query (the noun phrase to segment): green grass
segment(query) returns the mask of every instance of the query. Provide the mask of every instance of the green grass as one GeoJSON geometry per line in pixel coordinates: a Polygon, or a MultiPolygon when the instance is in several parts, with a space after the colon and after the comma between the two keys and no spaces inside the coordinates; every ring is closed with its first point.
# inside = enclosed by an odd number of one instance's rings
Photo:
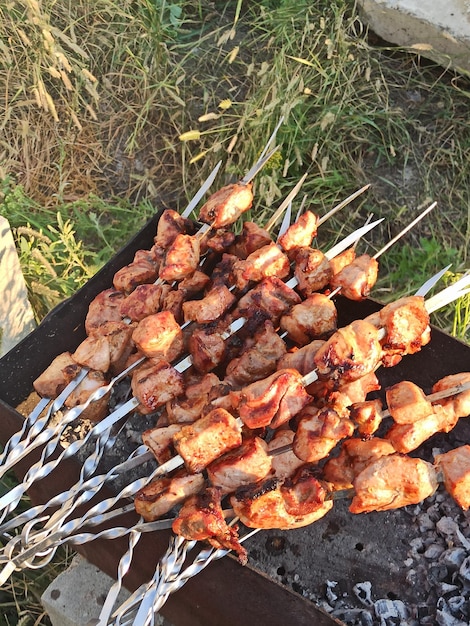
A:
{"type": "MultiPolygon", "coordinates": [[[[375,252],[417,214],[420,207],[436,199],[439,208],[381,258],[381,276],[373,295],[383,302],[414,290],[430,275],[452,261],[453,276],[462,273],[469,264],[470,225],[469,78],[446,71],[412,51],[388,46],[370,36],[352,1],[273,0],[226,2],[153,1],[65,0],[6,2],[0,8],[0,177],[1,181],[0,214],[10,219],[37,319],[78,288],[161,206],[183,207],[219,159],[225,163],[216,186],[242,175],[255,160],[281,115],[285,121],[278,134],[280,153],[255,181],[256,203],[249,216],[263,223],[304,172],[310,173],[294,207],[295,212],[305,194],[308,208],[322,214],[365,183],[372,183],[370,191],[320,229],[318,244],[323,247],[364,222],[369,212],[387,222],[358,246],[360,251],[375,252]]],[[[432,319],[466,341],[470,341],[470,302],[469,297],[432,319]]],[[[19,600],[43,575],[21,574],[2,601],[21,616],[32,596],[19,600]]],[[[38,608],[31,622],[42,623],[38,608]]]]}

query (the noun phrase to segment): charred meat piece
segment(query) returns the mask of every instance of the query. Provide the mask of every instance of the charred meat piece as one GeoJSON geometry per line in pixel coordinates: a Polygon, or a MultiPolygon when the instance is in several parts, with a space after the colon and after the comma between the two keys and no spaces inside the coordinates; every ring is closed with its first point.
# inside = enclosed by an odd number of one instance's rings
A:
{"type": "Polygon", "coordinates": [[[173,445],[173,438],[181,429],[181,425],[177,424],[172,424],[162,427],[157,427],[147,430],[142,433],[142,441],[151,451],[160,465],[164,463],[176,455],[175,449],[173,445]]]}
{"type": "Polygon", "coordinates": [[[264,378],[273,373],[276,369],[276,364],[279,360],[286,352],[285,344],[275,331],[271,321],[266,321],[255,334],[253,338],[245,346],[240,357],[234,359],[227,365],[225,381],[235,386],[245,385],[251,382],[264,378]]]}
{"type": "Polygon", "coordinates": [[[378,262],[373,258],[366,254],[355,258],[351,264],[347,265],[337,273],[333,275],[330,281],[330,285],[334,289],[340,288],[342,295],[349,299],[357,301],[361,300],[368,296],[372,288],[376,284],[378,273],[378,262]]]}
{"type": "Polygon", "coordinates": [[[138,410],[143,414],[151,413],[172,399],[183,393],[184,387],[183,376],[167,362],[163,360],[154,361],[150,360],[133,371],[131,385],[133,393],[139,402],[138,410]]]}
{"type": "Polygon", "coordinates": [[[251,208],[253,200],[252,184],[244,184],[236,183],[225,186],[210,196],[199,212],[199,220],[211,226],[216,229],[228,226],[235,222],[239,216],[251,208]]]}
{"type": "Polygon", "coordinates": [[[193,274],[198,266],[200,258],[200,242],[199,237],[182,234],[178,234],[167,250],[159,270],[159,276],[161,280],[168,281],[179,281],[193,274]]]}
{"type": "Polygon", "coordinates": [[[333,502],[325,500],[326,494],[324,486],[315,478],[313,474],[300,468],[293,479],[283,482],[275,478],[268,478],[256,484],[238,489],[235,494],[231,496],[230,501],[235,513],[247,527],[269,529],[274,528],[284,530],[303,527],[316,521],[325,515],[333,507],[333,502]]]}
{"type": "Polygon", "coordinates": [[[267,231],[251,221],[244,221],[241,234],[236,237],[233,245],[229,248],[229,253],[241,259],[245,259],[256,250],[270,243],[271,239],[270,235],[267,231]]]}
{"type": "MultiPolygon", "coordinates": [[[[108,383],[102,372],[98,371],[90,371],[87,375],[66,399],[64,404],[69,409],[85,403],[94,392],[108,383]]],[[[106,416],[110,391],[102,399],[92,401],[86,409],[81,413],[80,418],[89,420],[93,422],[98,422],[106,416]]]]}
{"type": "Polygon", "coordinates": [[[470,506],[470,445],[464,445],[441,455],[436,455],[435,462],[438,469],[440,469],[443,475],[445,487],[447,491],[464,510],[468,510],[470,506]]]}
{"type": "Polygon", "coordinates": [[[380,400],[376,399],[377,400],[372,400],[357,402],[351,405],[350,410],[350,417],[356,425],[359,434],[364,437],[369,437],[377,431],[382,421],[382,404],[380,400]]]}
{"type": "Polygon", "coordinates": [[[58,355],[51,363],[33,383],[34,388],[41,397],[48,398],[56,398],[74,378],[78,375],[81,370],[81,366],[74,360],[69,352],[65,352],[58,355]]]}
{"type": "Polygon", "coordinates": [[[214,389],[222,393],[221,387],[223,386],[218,377],[212,373],[208,373],[199,380],[195,382],[188,382],[185,392],[183,397],[176,398],[166,405],[169,423],[191,423],[200,417],[205,406],[209,402],[214,389]]]}
{"type": "Polygon", "coordinates": [[[459,419],[449,407],[434,405],[430,414],[412,423],[399,424],[395,424],[390,428],[385,437],[394,447],[398,452],[405,453],[411,452],[417,448],[425,441],[433,435],[439,432],[448,432],[454,428],[459,419]]]}
{"type": "Polygon", "coordinates": [[[85,322],[85,330],[88,335],[95,329],[104,323],[110,321],[121,322],[122,316],[120,308],[125,297],[123,293],[114,289],[108,289],[99,293],[92,301],[89,306],[85,322]]]}
{"type": "Polygon", "coordinates": [[[234,242],[236,237],[235,233],[233,231],[225,229],[218,229],[205,240],[205,244],[207,248],[215,252],[220,254],[228,250],[234,242]]]}
{"type": "Polygon", "coordinates": [[[267,444],[257,436],[244,441],[241,446],[224,454],[211,463],[207,468],[208,476],[211,484],[220,488],[222,496],[233,492],[240,487],[264,479],[271,470],[271,458],[267,453],[267,444]]]}
{"type": "Polygon", "coordinates": [[[290,226],[284,234],[280,237],[278,242],[284,251],[288,253],[293,251],[299,248],[303,248],[311,246],[312,240],[317,234],[318,218],[315,214],[310,211],[307,211],[302,214],[296,222],[290,226]]]}
{"type": "Polygon", "coordinates": [[[314,358],[319,376],[328,378],[339,384],[349,383],[373,371],[380,361],[382,354],[382,349],[379,341],[377,328],[364,320],[355,320],[346,327],[338,329],[325,343],[318,351],[314,358]]]}
{"type": "Polygon", "coordinates": [[[230,288],[235,284],[235,275],[233,270],[234,266],[238,261],[238,257],[230,254],[224,253],[220,261],[215,266],[211,274],[212,286],[224,285],[230,288]]]}
{"type": "Polygon", "coordinates": [[[174,445],[177,451],[184,460],[187,469],[193,474],[201,471],[222,454],[241,445],[242,441],[241,428],[236,419],[225,409],[217,408],[195,422],[184,426],[173,438],[174,445]]]}
{"type": "Polygon", "coordinates": [[[207,373],[214,369],[224,360],[226,352],[226,344],[221,333],[216,326],[212,327],[210,326],[195,330],[190,336],[188,346],[193,365],[198,372],[203,373],[207,373]]]}
{"type": "Polygon", "coordinates": [[[277,365],[278,369],[289,368],[296,369],[303,376],[312,371],[316,368],[314,358],[319,349],[326,343],[322,340],[315,340],[300,348],[288,353],[280,359],[277,365]]]}
{"type": "Polygon", "coordinates": [[[161,312],[151,315],[141,320],[135,329],[132,334],[132,338],[140,352],[149,358],[163,358],[171,362],[183,353],[184,347],[182,330],[171,312],[167,311],[161,311],[161,312]]]}
{"type": "Polygon", "coordinates": [[[352,436],[354,429],[354,423],[348,418],[342,416],[334,410],[326,408],[309,416],[308,408],[305,413],[301,413],[293,444],[293,450],[297,457],[306,462],[317,462],[326,457],[337,444],[342,439],[352,436]]]}
{"type": "Polygon", "coordinates": [[[163,290],[161,285],[149,284],[144,284],[136,287],[134,291],[123,300],[121,302],[120,307],[121,317],[127,317],[132,321],[140,321],[146,317],[159,311],[161,307],[163,290]]]}
{"type": "Polygon", "coordinates": [[[166,209],[161,215],[158,222],[156,235],[154,238],[154,244],[165,251],[174,241],[177,235],[182,234],[191,234],[194,230],[194,224],[191,220],[184,218],[174,210],[166,209]]]}
{"type": "Polygon", "coordinates": [[[168,512],[175,506],[184,502],[187,498],[200,492],[204,486],[204,477],[200,474],[183,474],[172,477],[166,477],[160,478],[148,484],[136,494],[134,501],[135,510],[140,515],[148,522],[157,520],[168,512]]]}
{"type": "Polygon", "coordinates": [[[349,508],[352,513],[363,513],[373,511],[382,511],[400,508],[408,505],[417,504],[434,493],[438,485],[436,472],[432,465],[420,459],[394,454],[381,457],[374,461],[358,474],[354,481],[355,494],[349,508]]]}
{"type": "Polygon", "coordinates": [[[305,463],[297,457],[292,450],[292,446],[295,434],[290,428],[282,428],[277,430],[268,445],[268,450],[270,453],[284,447],[288,448],[284,452],[271,455],[272,474],[279,479],[284,479],[291,475],[300,467],[305,463]]]}
{"type": "Polygon", "coordinates": [[[264,279],[239,300],[239,302],[234,313],[234,317],[245,317],[249,318],[258,310],[265,314],[272,322],[274,326],[278,325],[280,318],[295,304],[300,303],[300,298],[296,292],[288,287],[283,281],[275,277],[272,277],[264,279]]]}
{"type": "Polygon", "coordinates": [[[236,296],[224,285],[214,286],[201,300],[187,301],[183,303],[183,313],[185,322],[191,321],[195,321],[200,324],[210,323],[222,317],[236,302],[236,296]]]}
{"type": "MultiPolygon", "coordinates": [[[[470,390],[468,390],[438,401],[434,404],[438,404],[452,411],[458,418],[470,415],[470,390]]],[[[435,393],[449,389],[458,385],[468,384],[470,381],[470,373],[466,372],[450,375],[443,378],[433,385],[432,392],[435,393]]]]}
{"type": "Polygon", "coordinates": [[[342,444],[340,453],[338,457],[329,459],[324,466],[323,471],[323,478],[327,481],[333,484],[335,489],[347,489],[352,488],[355,477],[370,464],[377,459],[396,452],[393,446],[387,441],[374,436],[373,438],[366,440],[352,438],[345,440],[342,444]]]}
{"type": "Polygon", "coordinates": [[[104,373],[109,371],[112,366],[118,369],[121,367],[133,348],[131,340],[133,328],[123,322],[108,322],[95,329],[77,348],[72,356],[74,360],[84,366],[94,370],[98,370],[104,373]]]}
{"type": "Polygon", "coordinates": [[[233,270],[235,275],[236,285],[239,289],[245,289],[249,281],[259,282],[264,278],[274,276],[280,279],[287,277],[290,272],[290,263],[288,258],[276,244],[271,242],[271,243],[258,249],[250,254],[245,260],[240,260],[235,263],[233,270]]]}
{"type": "Polygon", "coordinates": [[[327,297],[322,294],[316,293],[308,297],[301,303],[296,305],[285,315],[281,318],[280,323],[281,329],[287,332],[290,339],[299,345],[303,346],[315,339],[322,338],[331,334],[337,329],[337,312],[334,303],[327,297]]]}
{"type": "Polygon", "coordinates": [[[295,254],[295,265],[294,274],[298,281],[298,289],[305,298],[324,288],[329,284],[332,274],[330,263],[324,254],[319,250],[308,247],[298,248],[295,254]]]}
{"type": "Polygon", "coordinates": [[[174,532],[189,540],[208,541],[213,547],[234,550],[238,555],[239,561],[245,565],[247,561],[247,555],[246,551],[239,542],[236,525],[229,527],[225,521],[220,502],[220,489],[212,487],[188,498],[185,502],[172,526],[174,532]]]}
{"type": "Polygon", "coordinates": [[[395,422],[399,424],[405,424],[412,423],[428,416],[433,412],[432,404],[427,399],[422,389],[410,381],[401,381],[386,390],[386,401],[389,412],[395,422]]]}
{"type": "Polygon", "coordinates": [[[305,390],[302,377],[296,370],[286,369],[277,371],[267,378],[248,385],[238,392],[231,392],[231,396],[238,409],[239,416],[247,427],[253,429],[269,426],[275,429],[288,421],[310,402],[312,398],[305,390]]]}

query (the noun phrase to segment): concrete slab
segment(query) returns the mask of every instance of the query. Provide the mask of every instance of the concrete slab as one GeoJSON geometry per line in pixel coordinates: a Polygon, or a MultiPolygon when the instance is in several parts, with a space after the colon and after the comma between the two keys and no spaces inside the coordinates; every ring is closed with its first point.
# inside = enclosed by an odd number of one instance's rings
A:
{"type": "Polygon", "coordinates": [[[470,0],[447,0],[443,2],[439,0],[359,0],[358,4],[363,17],[373,31],[385,40],[401,46],[408,47],[446,67],[451,67],[463,73],[470,73],[470,0]]]}
{"type": "Polygon", "coordinates": [[[27,292],[9,222],[4,218],[0,216],[0,346],[0,356],[6,353],[35,328],[34,315],[28,299],[27,292]]]}

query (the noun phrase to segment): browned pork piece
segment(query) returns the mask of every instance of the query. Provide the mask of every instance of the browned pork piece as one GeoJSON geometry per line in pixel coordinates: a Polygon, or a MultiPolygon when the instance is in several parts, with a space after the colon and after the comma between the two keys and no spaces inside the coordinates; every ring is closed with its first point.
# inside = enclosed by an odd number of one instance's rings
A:
{"type": "Polygon", "coordinates": [[[451,407],[445,407],[437,404],[432,407],[432,412],[428,415],[412,423],[395,424],[390,428],[385,437],[395,448],[397,452],[406,453],[413,451],[434,434],[441,432],[447,433],[454,428],[459,418],[456,416],[451,407]]]}
{"type": "MultiPolygon", "coordinates": [[[[435,404],[438,404],[450,410],[458,417],[465,417],[470,415],[470,390],[457,393],[447,398],[436,401],[435,404]]],[[[441,392],[459,385],[464,385],[470,383],[470,372],[461,372],[461,373],[450,375],[443,378],[434,384],[432,391],[434,393],[441,392]]]]}
{"type": "Polygon", "coordinates": [[[330,500],[325,500],[327,493],[324,485],[316,478],[310,468],[302,467],[296,473],[293,478],[282,481],[276,478],[269,478],[249,486],[240,488],[231,496],[230,501],[235,513],[245,525],[252,528],[275,529],[285,530],[303,527],[316,521],[325,515],[332,507],[334,503],[330,500]]]}
{"type": "Polygon", "coordinates": [[[315,340],[301,348],[293,350],[280,359],[277,365],[278,369],[296,369],[301,375],[305,375],[315,369],[316,367],[314,360],[316,353],[325,342],[322,340],[315,340]]]}
{"type": "Polygon", "coordinates": [[[224,454],[211,463],[207,468],[208,477],[212,485],[220,488],[222,496],[233,492],[239,487],[253,483],[263,479],[267,476],[271,469],[271,458],[267,453],[267,445],[263,440],[258,437],[253,437],[243,442],[241,446],[224,454]]]}
{"type": "Polygon", "coordinates": [[[270,319],[275,327],[278,324],[280,319],[294,304],[298,304],[301,300],[298,294],[290,288],[281,280],[275,277],[270,277],[264,279],[240,299],[236,308],[233,314],[233,318],[246,317],[252,317],[255,312],[258,311],[265,315],[266,319],[270,319]]]}
{"type": "Polygon", "coordinates": [[[131,293],[138,284],[151,283],[155,281],[158,275],[158,271],[160,260],[152,251],[140,250],[136,252],[133,262],[117,271],[114,276],[113,281],[114,288],[127,294],[131,293]]]}
{"type": "Polygon", "coordinates": [[[173,368],[167,361],[150,359],[142,365],[135,369],[132,374],[131,386],[134,395],[140,403],[137,410],[143,414],[151,413],[172,399],[183,393],[184,389],[183,375],[173,368]]]}
{"type": "Polygon", "coordinates": [[[224,518],[220,502],[221,497],[219,488],[210,487],[186,500],[172,526],[174,533],[190,540],[207,541],[217,549],[221,548],[235,551],[238,555],[239,561],[244,565],[247,561],[247,555],[246,551],[239,542],[237,532],[238,526],[228,526],[224,518]]]}
{"type": "Polygon", "coordinates": [[[377,328],[364,320],[356,320],[347,326],[339,329],[333,334],[317,352],[314,359],[319,376],[330,380],[339,385],[354,381],[368,373],[374,371],[382,356],[382,350],[379,340],[379,333],[377,328]]]}
{"type": "Polygon", "coordinates": [[[233,268],[235,264],[239,259],[235,255],[223,253],[220,261],[214,267],[211,274],[211,281],[212,287],[219,285],[224,285],[230,288],[235,284],[235,276],[233,268]]]}
{"type": "Polygon", "coordinates": [[[294,274],[298,281],[298,289],[305,298],[324,288],[329,284],[332,274],[329,259],[319,250],[306,247],[297,249],[294,257],[295,265],[294,274]]]}
{"type": "Polygon", "coordinates": [[[365,254],[355,258],[353,262],[345,266],[337,273],[333,275],[330,281],[330,286],[334,289],[340,288],[342,295],[349,299],[358,301],[363,299],[368,296],[372,288],[376,284],[378,273],[378,264],[376,260],[368,255],[365,254]]]}
{"type": "Polygon", "coordinates": [[[143,444],[147,446],[154,455],[159,464],[161,465],[176,455],[176,452],[173,445],[173,437],[180,431],[182,426],[179,424],[171,424],[167,426],[151,428],[142,433],[142,438],[143,444]]]}
{"type": "Polygon", "coordinates": [[[226,353],[226,343],[223,337],[219,325],[215,324],[193,330],[189,338],[188,347],[193,365],[196,370],[201,373],[207,373],[214,369],[224,360],[226,353]]]}
{"type": "Polygon", "coordinates": [[[183,292],[187,295],[192,295],[203,291],[210,283],[211,279],[208,275],[201,271],[197,270],[191,275],[185,278],[178,283],[178,290],[183,292]]]}
{"type": "Polygon", "coordinates": [[[216,231],[211,233],[208,237],[203,239],[203,246],[205,245],[208,249],[220,254],[228,250],[234,242],[236,237],[235,233],[233,231],[225,229],[217,229],[216,231]]]}
{"type": "Polygon", "coordinates": [[[238,289],[245,289],[247,285],[250,281],[259,282],[264,278],[274,276],[280,279],[287,277],[290,272],[290,263],[288,258],[276,244],[272,242],[271,243],[258,249],[250,254],[245,260],[238,260],[234,265],[233,270],[235,277],[235,283],[238,289]]]}
{"type": "Polygon", "coordinates": [[[359,434],[364,437],[369,437],[377,431],[383,419],[382,412],[382,404],[380,400],[376,399],[353,403],[350,408],[350,417],[356,425],[359,434]]]}
{"type": "Polygon", "coordinates": [[[235,183],[225,186],[210,196],[199,212],[199,220],[210,225],[216,229],[228,226],[236,221],[239,216],[251,208],[253,200],[252,184],[235,183]]]}
{"type": "Polygon", "coordinates": [[[125,361],[133,349],[133,344],[131,340],[133,328],[123,322],[107,322],[92,331],[88,337],[80,344],[72,355],[74,360],[81,365],[94,370],[98,370],[104,373],[109,371],[111,367],[116,371],[120,371],[125,361]]]}
{"type": "Polygon", "coordinates": [[[245,387],[241,391],[231,392],[232,402],[238,410],[240,418],[246,426],[252,429],[261,428],[268,426],[275,429],[291,419],[312,400],[311,396],[306,392],[301,375],[296,370],[284,369],[276,372],[263,380],[257,381],[245,387]]]}
{"type": "Polygon", "coordinates": [[[240,259],[245,259],[254,251],[270,243],[271,239],[269,232],[264,229],[253,222],[249,221],[244,221],[241,234],[236,237],[234,242],[229,250],[230,254],[234,255],[240,259]]]}
{"type": "Polygon", "coordinates": [[[177,235],[189,233],[190,235],[194,230],[194,223],[190,220],[182,217],[180,214],[173,210],[167,209],[160,216],[157,226],[157,232],[154,241],[155,245],[162,250],[166,250],[173,242],[177,235]]]}
{"type": "Polygon", "coordinates": [[[369,393],[380,389],[380,384],[375,372],[371,372],[356,380],[346,384],[340,385],[338,389],[332,391],[327,389],[330,387],[327,380],[325,384],[325,401],[333,408],[338,411],[342,411],[347,408],[356,403],[364,401],[369,393]]]}
{"type": "Polygon", "coordinates": [[[118,322],[122,320],[122,316],[120,308],[125,296],[123,293],[114,289],[108,289],[99,293],[92,301],[89,306],[85,321],[85,330],[88,335],[95,329],[104,323],[110,321],[114,321],[118,322]]]}
{"type": "Polygon", "coordinates": [[[433,411],[432,403],[426,397],[422,389],[410,381],[401,381],[386,390],[386,401],[389,412],[395,422],[399,424],[406,424],[415,422],[430,415],[433,411]]]}
{"type": "Polygon", "coordinates": [[[399,299],[387,305],[377,312],[367,317],[366,321],[383,330],[385,337],[381,339],[381,344],[384,351],[383,366],[397,365],[403,355],[415,353],[430,341],[429,315],[426,310],[424,298],[420,296],[410,296],[399,299]]]}
{"type": "Polygon", "coordinates": [[[182,503],[189,497],[199,493],[204,487],[204,477],[200,474],[189,474],[182,473],[172,477],[163,477],[151,482],[138,492],[134,499],[134,504],[136,512],[140,515],[148,522],[157,520],[168,512],[175,506],[182,503]]]}
{"type": "Polygon", "coordinates": [[[200,324],[204,324],[212,322],[223,316],[236,302],[236,296],[224,285],[219,285],[214,287],[200,300],[192,300],[184,302],[182,306],[184,318],[185,322],[194,321],[200,324]]]}
{"type": "Polygon", "coordinates": [[[387,440],[376,437],[366,440],[353,438],[345,440],[342,444],[339,456],[329,459],[323,467],[323,478],[334,485],[334,490],[347,489],[352,488],[355,477],[364,469],[374,461],[379,458],[396,452],[393,446],[387,440]]]}
{"type": "Polygon", "coordinates": [[[437,467],[443,474],[444,484],[447,491],[464,510],[468,510],[470,506],[470,445],[465,445],[435,457],[435,463],[437,467]]]}
{"type": "Polygon", "coordinates": [[[212,373],[208,373],[196,381],[188,381],[186,387],[184,395],[174,399],[166,405],[168,420],[171,423],[192,423],[201,416],[206,405],[215,397],[219,397],[228,394],[229,386],[221,382],[217,376],[212,373]]]}
{"type": "Polygon", "coordinates": [[[354,431],[354,424],[347,416],[343,416],[334,410],[329,408],[323,409],[319,411],[310,406],[304,411],[299,414],[299,420],[293,444],[293,450],[297,457],[306,462],[316,462],[328,456],[331,451],[341,439],[351,437],[354,431]]]}
{"type": "MultiPolygon", "coordinates": [[[[67,398],[64,403],[67,408],[71,408],[85,403],[92,394],[98,389],[106,385],[107,381],[103,373],[99,371],[90,371],[87,375],[72,392],[67,398]]],[[[98,400],[94,400],[80,415],[80,419],[87,419],[93,422],[99,421],[105,417],[108,409],[108,402],[110,395],[109,391],[104,397],[98,400]]]]}
{"type": "Polygon", "coordinates": [[[175,360],[184,351],[183,333],[173,314],[168,311],[162,311],[155,314],[148,316],[139,322],[132,334],[132,338],[139,351],[148,358],[163,358],[169,361],[175,360]]]}
{"type": "Polygon", "coordinates": [[[198,237],[184,234],[178,234],[167,250],[159,270],[159,279],[167,281],[179,281],[193,274],[197,268],[200,260],[200,241],[198,237]]]}
{"type": "Polygon", "coordinates": [[[329,298],[322,294],[314,293],[299,304],[293,306],[291,310],[285,315],[281,317],[280,324],[281,329],[287,332],[289,339],[302,346],[306,345],[314,339],[322,338],[329,335],[335,331],[337,327],[337,313],[335,305],[329,298]]]}
{"type": "Polygon", "coordinates": [[[167,285],[143,284],[136,287],[134,291],[122,300],[120,306],[120,311],[122,318],[126,317],[133,321],[139,322],[146,317],[159,311],[162,305],[162,300],[167,290],[167,285]]]}
{"type": "Polygon", "coordinates": [[[438,485],[436,471],[432,465],[418,458],[413,458],[396,454],[390,454],[379,458],[371,463],[355,477],[354,484],[355,493],[349,509],[353,513],[363,513],[373,511],[384,511],[403,507],[408,505],[417,504],[434,493],[438,485]]]}
{"type": "Polygon", "coordinates": [[[216,408],[203,417],[191,424],[184,425],[179,432],[174,435],[173,442],[175,448],[183,459],[188,470],[193,473],[200,472],[222,454],[241,445],[242,441],[241,427],[236,419],[227,411],[221,408],[216,408]]]}
{"type": "Polygon", "coordinates": [[[333,276],[337,274],[345,267],[353,262],[356,257],[355,248],[353,247],[347,249],[341,253],[330,260],[330,265],[333,276]]]}
{"type": "Polygon", "coordinates": [[[271,322],[267,320],[262,324],[253,337],[246,341],[241,353],[240,357],[232,359],[226,368],[226,374],[225,381],[234,386],[240,386],[264,378],[273,373],[276,369],[276,364],[279,360],[286,352],[286,347],[284,342],[275,331],[271,322]]]}
{"type": "Polygon", "coordinates": [[[280,237],[278,242],[282,249],[288,253],[294,251],[298,248],[304,248],[310,246],[314,237],[316,236],[318,223],[318,217],[310,211],[307,211],[301,215],[295,223],[290,226],[284,234],[280,237]]]}
{"type": "Polygon", "coordinates": [[[290,428],[282,428],[277,430],[268,445],[268,451],[271,453],[284,447],[289,447],[283,453],[276,453],[271,456],[272,474],[278,478],[283,479],[291,475],[300,467],[305,463],[297,457],[292,450],[292,446],[295,434],[290,428]]]}
{"type": "Polygon", "coordinates": [[[40,375],[33,383],[34,388],[41,397],[48,398],[56,398],[74,378],[78,375],[81,370],[81,366],[74,360],[69,352],[65,352],[58,355],[40,375]]]}

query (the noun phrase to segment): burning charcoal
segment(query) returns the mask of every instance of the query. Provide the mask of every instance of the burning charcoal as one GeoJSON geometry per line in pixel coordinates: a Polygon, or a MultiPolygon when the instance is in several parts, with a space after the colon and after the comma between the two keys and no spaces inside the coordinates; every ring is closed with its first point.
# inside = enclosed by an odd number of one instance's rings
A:
{"type": "Polygon", "coordinates": [[[459,589],[458,585],[451,584],[444,582],[440,583],[436,585],[436,590],[439,595],[442,596],[448,595],[448,594],[453,592],[459,589]]]}
{"type": "Polygon", "coordinates": [[[436,614],[436,623],[440,626],[468,626],[467,621],[462,621],[454,617],[447,613],[438,610],[436,614]]]}
{"type": "Polygon", "coordinates": [[[414,538],[409,542],[411,547],[411,552],[414,554],[419,553],[417,554],[422,554],[424,551],[424,542],[423,538],[419,537],[415,537],[417,538],[414,538]]]}
{"type": "Polygon", "coordinates": [[[470,582],[470,557],[466,557],[462,563],[459,569],[459,577],[463,580],[467,582],[470,582]]]}
{"type": "Polygon", "coordinates": [[[443,546],[436,543],[431,543],[433,544],[429,545],[424,553],[424,557],[431,560],[435,560],[444,552],[444,548],[443,546]]]}
{"type": "Polygon", "coordinates": [[[418,515],[417,520],[419,527],[420,532],[425,532],[428,530],[433,530],[435,525],[433,521],[431,519],[428,513],[420,513],[422,514],[418,515]]]}
{"type": "Polygon", "coordinates": [[[450,517],[444,516],[436,523],[436,527],[439,532],[443,535],[452,535],[458,530],[458,526],[456,522],[450,517]]]}
{"type": "Polygon", "coordinates": [[[465,607],[466,601],[465,597],[461,596],[455,596],[448,599],[447,602],[451,613],[456,617],[462,616],[462,609],[465,607]]]}
{"type": "Polygon", "coordinates": [[[333,591],[332,589],[338,585],[338,581],[331,581],[327,580],[326,583],[326,594],[328,601],[332,604],[337,601],[338,597],[333,591]]]}
{"type": "Polygon", "coordinates": [[[372,586],[370,581],[366,581],[357,584],[353,587],[353,591],[356,596],[360,601],[364,605],[369,607],[373,605],[373,601],[371,597],[371,590],[372,586]]]}
{"type": "Polygon", "coordinates": [[[347,609],[343,608],[341,609],[335,609],[332,613],[333,616],[351,626],[369,626],[373,624],[372,617],[369,612],[362,609],[347,609]]]}
{"type": "Polygon", "coordinates": [[[409,615],[408,611],[404,603],[399,600],[379,599],[374,604],[375,615],[380,619],[380,624],[384,626],[391,624],[400,624],[402,619],[406,619],[409,615]],[[386,621],[391,620],[393,621],[386,621]]]}
{"type": "Polygon", "coordinates": [[[446,566],[442,564],[433,564],[429,569],[429,577],[430,581],[434,584],[444,581],[448,575],[448,571],[446,566]]]}
{"type": "Polygon", "coordinates": [[[441,555],[439,559],[440,562],[446,565],[447,568],[451,571],[455,571],[460,568],[464,560],[466,555],[466,551],[461,547],[453,547],[444,551],[441,555]]]}

